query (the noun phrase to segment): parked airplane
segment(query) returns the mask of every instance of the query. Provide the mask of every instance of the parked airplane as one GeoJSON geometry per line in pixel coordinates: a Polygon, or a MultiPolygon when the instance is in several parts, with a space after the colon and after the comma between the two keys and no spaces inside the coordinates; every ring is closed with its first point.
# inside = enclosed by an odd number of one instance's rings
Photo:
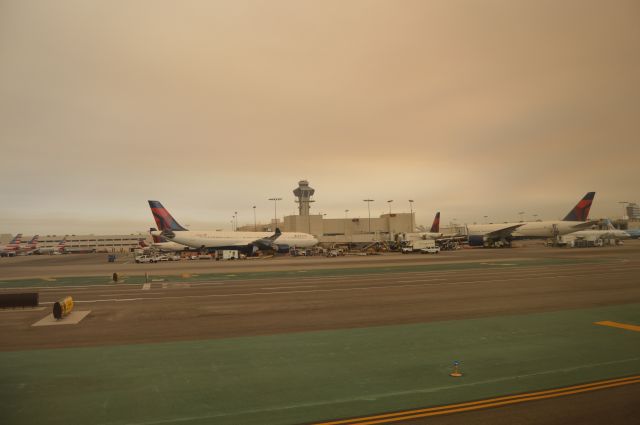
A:
{"type": "Polygon", "coordinates": [[[179,252],[192,249],[188,246],[176,243],[177,242],[167,241],[161,236],[157,236],[158,230],[155,228],[150,228],[150,233],[154,242],[150,245],[147,245],[144,239],[140,239],[140,246],[143,248],[152,248],[157,251],[164,252],[179,252]]]}
{"type": "Polygon", "coordinates": [[[41,255],[48,254],[61,254],[65,253],[66,237],[61,240],[60,240],[56,246],[52,247],[44,247],[38,248],[32,253],[41,255]]]}
{"type": "Polygon", "coordinates": [[[23,245],[20,245],[18,249],[18,254],[21,255],[29,255],[33,253],[37,248],[38,241],[39,235],[34,235],[31,240],[27,242],[23,245]]]}
{"type": "Polygon", "coordinates": [[[631,238],[636,239],[640,238],[640,229],[627,229],[626,231],[630,236],[631,238]]]}
{"type": "Polygon", "coordinates": [[[310,234],[294,232],[281,232],[278,228],[273,234],[266,232],[230,232],[209,230],[195,231],[188,230],[180,225],[159,202],[149,200],[149,206],[160,231],[151,233],[178,243],[201,250],[213,250],[232,249],[241,251],[247,254],[251,254],[259,250],[274,250],[278,252],[288,252],[290,247],[307,248],[317,245],[318,241],[310,234]]]}
{"type": "Polygon", "coordinates": [[[0,256],[4,257],[15,256],[19,249],[21,241],[22,235],[23,234],[19,233],[6,245],[0,249],[0,256]]]}
{"type": "Polygon", "coordinates": [[[608,219],[606,222],[608,228],[604,229],[593,229],[583,230],[567,234],[561,237],[561,243],[571,243],[572,241],[579,240],[595,241],[600,240],[614,240],[618,241],[630,238],[631,236],[627,231],[616,229],[608,219]]]}
{"type": "Polygon", "coordinates": [[[471,225],[467,226],[469,246],[487,246],[491,247],[510,246],[512,240],[517,239],[521,239],[552,238],[585,229],[597,223],[593,221],[588,221],[588,215],[596,192],[588,192],[565,217],[563,220],[514,223],[493,224],[471,225]]]}
{"type": "Polygon", "coordinates": [[[424,239],[438,239],[443,237],[443,235],[440,231],[439,229],[440,221],[440,212],[437,212],[429,232],[424,232],[420,233],[421,237],[424,239]]]}

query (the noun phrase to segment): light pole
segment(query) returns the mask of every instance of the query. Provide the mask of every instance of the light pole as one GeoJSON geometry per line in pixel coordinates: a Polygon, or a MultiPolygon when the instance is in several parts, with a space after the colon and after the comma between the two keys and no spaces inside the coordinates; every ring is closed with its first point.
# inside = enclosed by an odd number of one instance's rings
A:
{"type": "Polygon", "coordinates": [[[347,230],[347,219],[349,210],[347,209],[344,210],[345,214],[344,229],[345,240],[346,240],[347,230]]]}
{"type": "Polygon", "coordinates": [[[257,227],[256,214],[256,207],[255,205],[251,208],[253,208],[254,222],[254,231],[257,231],[257,227]]]}
{"type": "Polygon", "coordinates": [[[410,205],[411,223],[411,232],[413,232],[414,228],[413,210],[413,204],[414,200],[410,199],[409,200],[410,205]]]}
{"type": "Polygon", "coordinates": [[[375,200],[371,199],[365,199],[364,202],[367,202],[368,212],[368,232],[370,235],[371,231],[371,226],[370,207],[370,202],[372,202],[375,200]]]}
{"type": "Polygon", "coordinates": [[[485,224],[488,223],[488,215],[484,215],[485,223],[485,224]]]}
{"type": "Polygon", "coordinates": [[[275,228],[277,228],[278,219],[277,218],[277,201],[283,200],[281,199],[283,198],[275,197],[273,198],[269,198],[270,201],[274,201],[274,212],[275,228]]]}
{"type": "Polygon", "coordinates": [[[388,200],[389,209],[388,222],[388,228],[389,240],[392,240],[392,236],[391,221],[391,203],[394,201],[392,200],[388,200]]]}
{"type": "Polygon", "coordinates": [[[234,212],[235,220],[235,231],[237,231],[238,227],[238,212],[236,211],[234,212]]]}
{"type": "Polygon", "coordinates": [[[519,214],[517,215],[520,215],[520,222],[523,222],[523,217],[525,213],[526,212],[522,211],[517,213],[519,214]]]}

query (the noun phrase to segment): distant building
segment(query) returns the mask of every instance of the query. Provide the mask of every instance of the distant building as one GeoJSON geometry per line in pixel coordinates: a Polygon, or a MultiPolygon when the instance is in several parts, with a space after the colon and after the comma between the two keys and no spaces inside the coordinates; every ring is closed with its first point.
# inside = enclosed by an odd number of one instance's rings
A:
{"type": "MultiPolygon", "coordinates": [[[[413,231],[414,217],[412,213],[398,213],[384,214],[378,217],[364,218],[355,217],[335,218],[327,218],[322,214],[311,214],[310,209],[315,189],[311,188],[307,180],[301,180],[293,191],[298,205],[299,215],[284,216],[284,222],[280,224],[281,230],[289,232],[302,232],[311,234],[318,238],[321,243],[363,243],[377,241],[385,241],[394,240],[396,235],[413,231]]],[[[273,225],[268,231],[275,231],[273,225]]]]}
{"type": "MultiPolygon", "coordinates": [[[[140,234],[118,235],[39,235],[38,244],[38,248],[47,248],[57,246],[58,242],[64,238],[66,239],[65,249],[72,251],[94,250],[98,252],[120,253],[127,252],[139,247],[139,241],[142,239],[149,243],[151,242],[147,234],[139,233],[140,234]]],[[[7,233],[0,236],[0,242],[8,241],[13,237],[7,233]]],[[[22,242],[28,241],[33,237],[29,235],[23,235],[22,242]]]]}
{"type": "Polygon", "coordinates": [[[319,239],[320,243],[360,243],[376,241],[387,241],[394,240],[397,234],[412,232],[413,214],[409,213],[393,213],[391,214],[384,214],[378,217],[364,218],[325,218],[322,214],[302,216],[296,215],[285,216],[282,231],[310,233],[319,239]]]}
{"type": "Polygon", "coordinates": [[[636,203],[629,203],[626,208],[628,218],[631,220],[640,220],[640,206],[636,203]]]}

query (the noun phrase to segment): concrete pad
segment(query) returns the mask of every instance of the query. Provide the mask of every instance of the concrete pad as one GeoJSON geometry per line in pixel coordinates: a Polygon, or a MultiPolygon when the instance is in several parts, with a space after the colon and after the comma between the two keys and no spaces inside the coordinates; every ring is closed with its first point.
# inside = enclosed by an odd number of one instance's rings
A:
{"type": "Polygon", "coordinates": [[[87,310],[88,311],[73,311],[66,316],[59,320],[55,319],[52,314],[50,314],[44,318],[33,324],[34,327],[41,326],[64,325],[73,325],[78,323],[86,317],[91,311],[87,310]]]}

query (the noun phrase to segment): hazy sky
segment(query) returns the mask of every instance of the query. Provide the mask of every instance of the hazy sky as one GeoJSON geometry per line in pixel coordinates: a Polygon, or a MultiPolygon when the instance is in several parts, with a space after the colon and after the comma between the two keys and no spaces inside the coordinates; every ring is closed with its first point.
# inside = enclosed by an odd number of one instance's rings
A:
{"type": "Polygon", "coordinates": [[[257,205],[259,221],[273,217],[273,205],[267,198],[280,195],[279,214],[297,211],[292,192],[300,178],[308,179],[317,192],[312,210],[336,217],[366,215],[365,197],[372,197],[372,215],[387,211],[386,200],[393,199],[393,212],[409,211],[408,199],[414,199],[418,223],[429,224],[436,209],[442,211],[444,223],[454,218],[462,222],[516,220],[520,211],[543,218],[561,218],[586,191],[597,190],[592,216],[621,216],[621,201],[640,201],[640,5],[639,1],[461,1],[342,1],[61,1],[0,0],[0,233],[35,233],[128,232],[147,229],[152,223],[146,200],[160,199],[182,223],[197,227],[229,227],[234,210],[239,212],[239,223],[253,223],[252,205],[257,205]]]}

